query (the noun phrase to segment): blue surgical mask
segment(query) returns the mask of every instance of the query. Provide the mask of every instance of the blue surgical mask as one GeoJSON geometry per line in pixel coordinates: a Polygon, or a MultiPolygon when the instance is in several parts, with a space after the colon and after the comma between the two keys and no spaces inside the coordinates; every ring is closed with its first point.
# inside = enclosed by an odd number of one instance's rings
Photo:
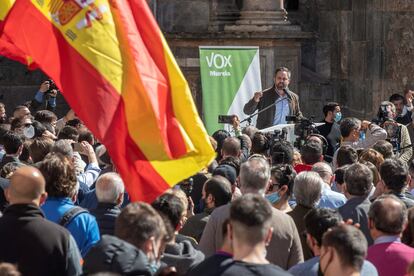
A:
{"type": "Polygon", "coordinates": [[[268,194],[264,197],[272,204],[273,204],[277,203],[280,199],[280,194],[279,196],[278,192],[275,192],[271,194],[268,194]]]}
{"type": "Polygon", "coordinates": [[[342,116],[341,112],[337,112],[335,115],[334,121],[338,123],[342,118],[342,116]]]}
{"type": "Polygon", "coordinates": [[[360,131],[360,135],[359,140],[363,141],[364,139],[365,141],[366,135],[364,131],[360,131]]]}

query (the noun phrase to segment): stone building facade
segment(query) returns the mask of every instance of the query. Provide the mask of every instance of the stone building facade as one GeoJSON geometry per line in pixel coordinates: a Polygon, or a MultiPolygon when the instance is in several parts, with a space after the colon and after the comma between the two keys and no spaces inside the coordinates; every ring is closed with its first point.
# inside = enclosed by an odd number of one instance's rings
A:
{"type": "MultiPolygon", "coordinates": [[[[373,118],[380,102],[393,93],[402,93],[403,89],[414,87],[414,0],[284,0],[244,0],[147,0],[151,7],[191,87],[198,108],[202,115],[201,84],[199,73],[198,46],[215,45],[239,45],[260,46],[262,79],[262,87],[271,86],[274,67],[285,65],[292,70],[292,90],[299,94],[304,115],[322,119],[321,109],[324,103],[332,100],[340,102],[344,107],[344,114],[367,119],[373,118]]],[[[19,64],[0,57],[0,100],[11,106],[31,99],[40,83],[48,78],[38,71],[29,71],[19,64]]],[[[63,98],[58,99],[62,104],[59,113],[63,114],[67,108],[63,103],[63,98]]]]}
{"type": "Polygon", "coordinates": [[[201,92],[199,75],[197,46],[202,45],[252,45],[261,47],[262,85],[266,87],[271,85],[273,68],[284,64],[293,70],[293,80],[292,89],[300,95],[302,108],[306,116],[322,119],[322,105],[328,101],[338,101],[343,105],[345,115],[369,119],[374,117],[380,102],[394,93],[402,93],[403,89],[414,87],[414,1],[406,0],[389,1],[383,0],[285,0],[284,6],[288,8],[287,21],[283,22],[283,14],[279,7],[282,1],[278,0],[151,0],[158,21],[166,35],[183,71],[187,76],[199,108],[201,107],[201,92]],[[256,11],[259,16],[250,20],[251,25],[246,24],[249,10],[256,11]]]}

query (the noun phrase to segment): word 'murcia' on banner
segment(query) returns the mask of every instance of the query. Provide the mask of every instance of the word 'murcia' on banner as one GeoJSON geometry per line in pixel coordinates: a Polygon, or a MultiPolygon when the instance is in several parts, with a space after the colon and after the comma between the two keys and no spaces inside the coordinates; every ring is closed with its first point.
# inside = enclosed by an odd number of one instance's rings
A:
{"type": "MultiPolygon", "coordinates": [[[[207,165],[214,157],[214,153],[205,130],[194,105],[188,85],[177,65],[169,48],[145,0],[33,0],[31,1],[16,1],[8,13],[0,5],[0,14],[6,13],[0,41],[6,41],[27,56],[56,82],[69,104],[92,132],[105,144],[125,183],[132,200],[152,201],[158,195],[181,180],[194,174],[207,165]]],[[[7,51],[3,49],[0,54],[8,56],[7,51]]]]}

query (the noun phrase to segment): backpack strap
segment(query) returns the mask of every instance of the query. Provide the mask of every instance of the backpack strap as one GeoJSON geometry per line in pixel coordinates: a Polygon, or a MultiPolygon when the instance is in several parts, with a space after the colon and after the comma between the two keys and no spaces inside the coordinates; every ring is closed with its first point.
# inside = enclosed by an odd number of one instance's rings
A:
{"type": "Polygon", "coordinates": [[[64,227],[65,227],[78,215],[82,213],[89,213],[87,210],[78,206],[75,206],[64,213],[58,224],[64,227]]]}

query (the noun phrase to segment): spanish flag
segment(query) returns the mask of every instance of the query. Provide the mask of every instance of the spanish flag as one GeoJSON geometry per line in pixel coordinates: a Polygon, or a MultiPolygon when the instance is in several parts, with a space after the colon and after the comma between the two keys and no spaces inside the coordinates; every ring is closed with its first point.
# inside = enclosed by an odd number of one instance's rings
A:
{"type": "MultiPolygon", "coordinates": [[[[123,178],[132,200],[151,201],[167,189],[205,167],[215,156],[203,124],[198,115],[188,86],[145,0],[0,0],[0,13],[5,19],[0,41],[6,41],[33,60],[35,64],[53,79],[70,105],[86,125],[107,148],[118,170],[123,178]],[[3,5],[3,2],[15,2],[11,6],[3,5]]],[[[7,51],[0,54],[7,56],[7,51]]]]}

